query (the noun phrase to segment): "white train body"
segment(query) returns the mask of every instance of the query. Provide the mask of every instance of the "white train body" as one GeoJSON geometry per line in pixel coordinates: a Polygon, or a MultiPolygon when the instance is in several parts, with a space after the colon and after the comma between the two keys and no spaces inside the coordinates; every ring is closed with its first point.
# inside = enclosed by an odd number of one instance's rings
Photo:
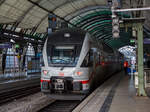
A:
{"type": "MultiPolygon", "coordinates": [[[[45,43],[43,50],[43,54],[44,64],[41,71],[41,91],[50,95],[51,96],[55,96],[52,98],[58,99],[62,99],[65,97],[59,97],[57,96],[69,95],[77,95],[88,94],[90,90],[95,88],[113,73],[121,69],[121,56],[118,52],[114,52],[112,49],[105,45],[101,43],[101,44],[96,41],[97,40],[92,39],[88,33],[82,32],[79,30],[70,29],[66,29],[66,30],[59,31],[49,36],[45,43]],[[106,49],[103,47],[107,47],[106,49]]],[[[67,96],[64,98],[66,99],[67,96]]]]}

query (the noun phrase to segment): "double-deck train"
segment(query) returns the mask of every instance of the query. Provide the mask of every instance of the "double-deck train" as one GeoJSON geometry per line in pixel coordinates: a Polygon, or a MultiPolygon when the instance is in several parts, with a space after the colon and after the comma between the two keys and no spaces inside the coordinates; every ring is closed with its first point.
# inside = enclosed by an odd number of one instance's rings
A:
{"type": "Polygon", "coordinates": [[[99,42],[95,39],[88,33],[79,29],[68,28],[50,34],[45,42],[43,50],[43,53],[44,65],[41,70],[41,91],[47,94],[52,98],[57,99],[77,99],[78,97],[82,97],[86,95],[98,86],[114,73],[122,69],[122,59],[123,57],[119,52],[112,49],[110,47],[103,43],[99,42]]]}

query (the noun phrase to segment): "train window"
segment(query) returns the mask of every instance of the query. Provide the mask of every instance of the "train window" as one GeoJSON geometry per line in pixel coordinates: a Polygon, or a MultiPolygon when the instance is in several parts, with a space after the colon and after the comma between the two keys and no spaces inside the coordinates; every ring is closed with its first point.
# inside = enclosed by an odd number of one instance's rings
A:
{"type": "Polygon", "coordinates": [[[90,61],[92,61],[93,63],[94,58],[94,54],[92,48],[89,53],[90,55],[90,61]]]}
{"type": "Polygon", "coordinates": [[[81,46],[79,45],[59,45],[55,46],[53,45],[49,45],[51,46],[47,47],[47,53],[48,65],[51,66],[64,66],[71,67],[76,66],[77,62],[78,62],[79,56],[81,50],[81,46]]]}
{"type": "Polygon", "coordinates": [[[81,67],[92,67],[93,65],[93,58],[94,60],[93,52],[94,51],[90,50],[85,57],[82,64],[81,63],[81,67]]]}
{"type": "Polygon", "coordinates": [[[108,61],[111,62],[112,62],[112,56],[110,54],[108,57],[108,61]]]}
{"type": "Polygon", "coordinates": [[[88,67],[89,65],[89,54],[88,52],[84,59],[81,65],[81,67],[88,67]]]}
{"type": "Polygon", "coordinates": [[[73,63],[74,59],[75,61],[74,57],[75,59],[74,54],[74,47],[72,46],[56,46],[53,50],[52,59],[53,60],[51,60],[53,64],[55,63],[56,64],[60,64],[73,63]]]}
{"type": "Polygon", "coordinates": [[[92,49],[91,49],[89,53],[90,58],[89,59],[89,66],[92,67],[93,66],[94,58],[94,53],[92,49]]]}
{"type": "Polygon", "coordinates": [[[76,66],[77,62],[78,62],[79,56],[77,53],[78,53],[80,49],[80,45],[79,47],[77,46],[71,45],[73,46],[65,45],[67,46],[63,45],[65,46],[61,45],[63,46],[51,46],[51,48],[49,49],[47,49],[48,57],[48,62],[49,66],[60,66],[67,67],[65,66],[70,67],[76,66]]]}
{"type": "Polygon", "coordinates": [[[101,55],[99,53],[98,58],[98,64],[100,64],[101,59],[101,55]]]}

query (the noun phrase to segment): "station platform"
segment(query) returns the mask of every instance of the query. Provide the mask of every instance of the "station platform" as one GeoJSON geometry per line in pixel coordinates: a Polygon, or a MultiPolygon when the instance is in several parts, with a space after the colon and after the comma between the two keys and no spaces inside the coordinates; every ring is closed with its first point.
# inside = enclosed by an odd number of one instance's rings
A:
{"type": "MultiPolygon", "coordinates": [[[[136,90],[134,86],[134,81],[133,76],[125,76],[124,72],[120,72],[109,79],[99,87],[90,95],[80,104],[72,111],[75,112],[150,112],[150,98],[148,97],[140,97],[136,96],[136,90]]],[[[147,88],[147,94],[150,95],[150,92],[147,88]]]]}
{"type": "Polygon", "coordinates": [[[0,74],[0,83],[6,82],[9,81],[13,81],[17,80],[28,79],[38,77],[40,77],[41,72],[40,74],[40,72],[30,73],[30,74],[26,72],[12,72],[10,73],[0,74]]]}

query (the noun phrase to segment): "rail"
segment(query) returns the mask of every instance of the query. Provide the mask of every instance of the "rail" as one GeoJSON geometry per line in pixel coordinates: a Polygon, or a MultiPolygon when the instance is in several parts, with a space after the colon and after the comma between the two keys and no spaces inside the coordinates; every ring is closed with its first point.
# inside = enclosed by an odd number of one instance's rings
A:
{"type": "Polygon", "coordinates": [[[75,101],[67,100],[56,100],[56,101],[47,106],[39,111],[37,112],[72,112],[72,110],[82,101],[76,100],[78,101],[73,100],[75,101]]]}
{"type": "Polygon", "coordinates": [[[22,87],[22,88],[14,90],[4,92],[0,93],[0,105],[4,105],[3,104],[13,100],[16,99],[18,99],[26,96],[31,94],[36,93],[40,91],[40,86],[38,85],[36,86],[22,87]]]}

